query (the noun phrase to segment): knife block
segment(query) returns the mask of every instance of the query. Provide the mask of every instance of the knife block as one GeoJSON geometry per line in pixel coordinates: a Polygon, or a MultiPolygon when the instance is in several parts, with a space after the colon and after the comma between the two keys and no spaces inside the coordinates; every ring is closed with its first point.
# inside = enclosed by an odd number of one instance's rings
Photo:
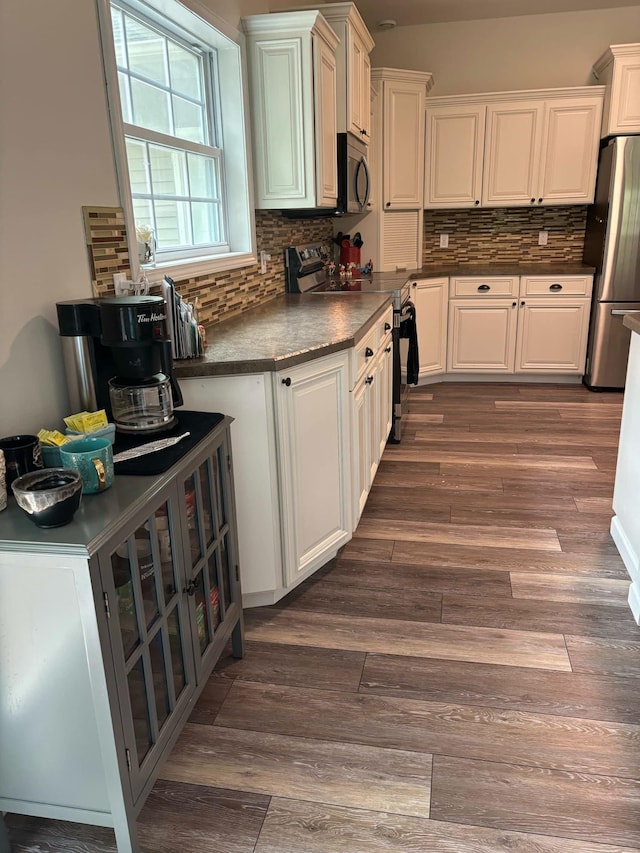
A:
{"type": "Polygon", "coordinates": [[[348,263],[354,263],[356,267],[360,268],[361,264],[361,252],[360,247],[347,246],[349,247],[340,247],[340,263],[346,267],[348,263]]]}

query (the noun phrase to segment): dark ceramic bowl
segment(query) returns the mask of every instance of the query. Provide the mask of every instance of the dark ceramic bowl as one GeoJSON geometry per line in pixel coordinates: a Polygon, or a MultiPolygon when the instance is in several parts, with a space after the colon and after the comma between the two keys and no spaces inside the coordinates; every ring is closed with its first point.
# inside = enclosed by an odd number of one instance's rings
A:
{"type": "Polygon", "coordinates": [[[82,494],[82,479],[78,470],[63,468],[49,468],[27,473],[14,480],[11,486],[17,503],[35,524],[42,528],[50,528],[62,526],[70,522],[80,503],[82,494]]]}

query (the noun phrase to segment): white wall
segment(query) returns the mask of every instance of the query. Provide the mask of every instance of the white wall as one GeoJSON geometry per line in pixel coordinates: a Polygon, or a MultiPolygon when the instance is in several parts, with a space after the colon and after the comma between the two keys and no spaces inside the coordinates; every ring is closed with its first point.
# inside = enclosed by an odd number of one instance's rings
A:
{"type": "Polygon", "coordinates": [[[385,32],[375,30],[372,34],[376,43],[372,56],[372,65],[431,71],[434,75],[435,85],[430,94],[437,95],[585,85],[590,83],[591,66],[610,44],[640,42],[640,4],[614,9],[517,17],[398,28],[385,32]]]}

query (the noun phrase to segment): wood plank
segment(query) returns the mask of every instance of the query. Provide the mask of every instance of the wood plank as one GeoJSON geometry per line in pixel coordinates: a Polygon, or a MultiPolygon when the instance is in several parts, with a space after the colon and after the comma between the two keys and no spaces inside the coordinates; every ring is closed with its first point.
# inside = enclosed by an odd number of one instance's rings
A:
{"type": "Polygon", "coordinates": [[[390,519],[411,521],[419,523],[424,522],[435,522],[448,523],[451,519],[451,511],[449,506],[441,500],[431,498],[424,502],[416,500],[405,501],[398,495],[394,494],[395,490],[382,494],[378,491],[376,495],[371,494],[360,519],[390,519]]]}
{"type": "MultiPolygon", "coordinates": [[[[346,585],[336,581],[335,569],[322,580],[311,579],[301,584],[274,606],[278,609],[285,608],[289,611],[310,611],[362,617],[366,616],[384,619],[402,619],[410,621],[440,622],[442,597],[441,593],[431,588],[415,588],[409,601],[406,595],[406,590],[397,588],[391,590],[372,583],[353,585],[346,585]]],[[[504,581],[509,589],[507,576],[504,581]]]]}
{"type": "MultiPolygon", "coordinates": [[[[522,572],[572,574],[608,578],[624,579],[629,576],[619,555],[601,555],[592,553],[576,554],[565,552],[538,552],[524,549],[504,548],[482,548],[464,545],[448,545],[445,550],[437,543],[423,543],[396,541],[391,560],[400,564],[420,566],[477,569],[483,571],[517,571],[522,572]]],[[[468,585],[461,593],[485,594],[483,590],[479,592],[475,586],[468,585]]],[[[340,560],[335,568],[341,572],[340,560]]],[[[351,540],[356,542],[369,540],[351,540]]]]}
{"type": "Polygon", "coordinates": [[[511,580],[513,597],[572,602],[588,602],[596,604],[607,604],[623,606],[627,603],[630,581],[621,579],[579,578],[557,574],[552,577],[544,574],[511,572],[511,580]]]}
{"type": "Polygon", "coordinates": [[[437,462],[442,465],[447,464],[453,473],[452,466],[477,466],[482,470],[493,469],[497,466],[502,470],[528,470],[532,469],[546,471],[553,469],[596,470],[596,465],[590,456],[568,456],[543,454],[527,455],[513,452],[491,455],[488,460],[485,454],[465,453],[463,457],[459,452],[449,452],[431,447],[425,448],[413,446],[407,447],[400,445],[393,446],[387,445],[384,455],[385,460],[406,462],[421,461],[437,462]]]}
{"type": "Polygon", "coordinates": [[[573,497],[578,511],[582,513],[597,514],[602,514],[609,517],[613,516],[612,500],[608,497],[573,497]]]}
{"type": "Polygon", "coordinates": [[[444,414],[412,414],[410,411],[407,415],[403,414],[402,418],[403,422],[406,420],[407,424],[411,425],[418,424],[441,424],[444,419],[444,414]]]}
{"type": "Polygon", "coordinates": [[[507,830],[520,830],[576,839],[585,843],[596,842],[640,846],[640,825],[638,821],[640,806],[640,781],[592,774],[561,772],[540,768],[511,766],[505,762],[497,764],[438,755],[433,762],[432,819],[487,826],[507,830]]]}
{"type": "MultiPolygon", "coordinates": [[[[274,644],[245,640],[245,657],[241,659],[233,658],[230,653],[217,663],[214,675],[205,689],[215,680],[227,680],[229,688],[233,680],[260,682],[293,686],[305,686],[351,692],[357,692],[365,657],[364,653],[300,646],[274,644]]],[[[192,712],[191,720],[199,722],[213,722],[215,718],[209,715],[205,719],[202,706],[198,721],[192,712]]],[[[202,699],[197,703],[196,708],[204,704],[202,699]]]]}
{"type": "Polygon", "coordinates": [[[444,523],[416,522],[387,519],[372,519],[362,518],[353,537],[400,540],[419,542],[436,542],[446,545],[466,544],[498,548],[517,548],[547,551],[560,551],[561,547],[555,531],[550,529],[535,529],[512,527],[489,527],[480,525],[460,524],[452,525],[444,523]]]}
{"type": "Polygon", "coordinates": [[[639,686],[633,678],[610,675],[544,671],[518,667],[506,667],[496,665],[373,654],[368,654],[362,675],[360,692],[379,695],[402,697],[425,701],[469,704],[606,721],[640,724],[640,704],[637,700],[639,686]]]}
{"type": "Polygon", "coordinates": [[[479,444],[483,450],[485,445],[493,448],[493,452],[500,452],[500,448],[504,448],[502,452],[515,452],[506,448],[514,445],[530,447],[529,453],[534,453],[537,446],[544,448],[547,453],[556,452],[551,449],[557,444],[568,449],[572,445],[582,446],[617,447],[618,438],[614,431],[607,429],[599,431],[588,427],[580,429],[572,428],[552,442],[548,431],[536,430],[500,431],[500,442],[497,442],[495,432],[491,431],[478,430],[465,432],[461,431],[449,431],[448,438],[445,430],[436,432],[428,429],[416,429],[415,441],[422,444],[446,444],[453,439],[460,446],[469,445],[474,447],[479,444]]]}
{"type": "Polygon", "coordinates": [[[603,400],[590,402],[549,400],[548,397],[553,393],[549,390],[543,392],[543,399],[534,399],[511,401],[495,400],[495,409],[500,410],[521,412],[525,411],[555,409],[559,411],[572,412],[593,413],[606,412],[610,415],[614,412],[622,411],[622,403],[619,397],[609,401],[603,400]]]}
{"type": "Polygon", "coordinates": [[[527,472],[521,472],[513,476],[507,475],[502,481],[505,495],[516,495],[539,496],[543,499],[550,495],[569,495],[573,497],[592,496],[603,497],[610,500],[612,496],[614,479],[612,475],[606,472],[586,472],[577,477],[563,475],[559,477],[547,478],[527,472]]]}
{"type": "Polygon", "coordinates": [[[638,628],[628,607],[617,607],[609,605],[544,601],[521,599],[455,596],[446,593],[443,598],[442,624],[474,626],[510,630],[536,631],[607,638],[634,639],[638,638],[638,628]]]}
{"type": "Polygon", "coordinates": [[[604,638],[570,635],[565,636],[567,648],[571,661],[573,671],[581,673],[603,673],[635,679],[640,678],[640,627],[636,632],[637,640],[622,640],[614,638],[604,638]]]}
{"type": "Polygon", "coordinates": [[[246,613],[246,632],[249,639],[287,645],[307,645],[344,650],[386,653],[525,666],[544,669],[569,670],[570,664],[562,636],[554,633],[500,630],[462,626],[446,625],[364,617],[356,619],[328,614],[306,612],[298,613],[284,610],[266,614],[257,614],[251,611],[246,613]]]}
{"type": "Polygon", "coordinates": [[[186,782],[318,802],[428,817],[430,804],[431,754],[310,738],[306,738],[218,727],[208,727],[186,724],[171,756],[161,771],[162,778],[179,782],[186,782]]]}
{"type": "Polygon", "coordinates": [[[211,678],[207,682],[194,707],[189,716],[189,721],[212,725],[214,722],[231,685],[231,682],[216,678],[211,678]]]}
{"type": "Polygon", "coordinates": [[[590,772],[636,779],[640,750],[640,727],[623,723],[601,722],[581,718],[498,709],[472,705],[426,702],[388,696],[326,692],[317,690],[281,688],[236,682],[232,687],[218,719],[218,726],[299,737],[346,742],[441,755],[450,755],[575,772],[590,772]]]}
{"type": "Polygon", "coordinates": [[[492,829],[403,816],[274,798],[271,803],[254,853],[467,853],[635,853],[631,848],[564,839],[554,839],[547,836],[516,832],[497,831],[492,829]]]}
{"type": "Polygon", "coordinates": [[[471,474],[465,476],[443,475],[437,470],[431,475],[414,465],[409,468],[404,462],[389,462],[385,460],[380,465],[374,481],[374,487],[396,488],[419,487],[430,490],[437,496],[443,491],[462,492],[479,492],[483,494],[497,493],[503,494],[502,477],[475,476],[471,474]]]}
{"type": "MultiPolygon", "coordinates": [[[[510,578],[505,566],[499,569],[487,571],[473,564],[468,568],[456,568],[454,572],[442,559],[439,564],[435,558],[432,566],[415,564],[404,565],[394,561],[392,565],[382,562],[368,561],[353,561],[342,557],[336,563],[331,573],[325,576],[326,580],[343,587],[350,586],[365,590],[380,589],[387,595],[395,595],[406,602],[407,596],[413,596],[421,592],[437,593],[450,592],[464,595],[472,588],[476,595],[499,596],[511,596],[510,578]]],[[[436,552],[449,554],[449,548],[445,552],[439,547],[436,552]]]]}
{"type": "Polygon", "coordinates": [[[393,551],[394,545],[393,541],[378,539],[360,539],[356,538],[350,540],[341,550],[339,556],[342,559],[355,560],[374,560],[378,562],[390,561],[393,551]]]}

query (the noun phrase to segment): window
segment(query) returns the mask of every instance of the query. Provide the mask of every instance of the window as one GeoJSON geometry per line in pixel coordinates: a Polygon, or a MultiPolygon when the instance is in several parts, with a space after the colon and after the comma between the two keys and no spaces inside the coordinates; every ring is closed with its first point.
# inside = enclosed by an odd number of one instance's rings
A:
{"type": "Polygon", "coordinates": [[[101,20],[112,118],[123,203],[127,217],[132,252],[144,264],[150,244],[155,247],[155,264],[164,273],[168,267],[200,260],[210,271],[254,262],[253,222],[248,175],[243,92],[239,45],[175,0],[154,0],[153,8],[140,0],[101,0],[101,20]]]}

